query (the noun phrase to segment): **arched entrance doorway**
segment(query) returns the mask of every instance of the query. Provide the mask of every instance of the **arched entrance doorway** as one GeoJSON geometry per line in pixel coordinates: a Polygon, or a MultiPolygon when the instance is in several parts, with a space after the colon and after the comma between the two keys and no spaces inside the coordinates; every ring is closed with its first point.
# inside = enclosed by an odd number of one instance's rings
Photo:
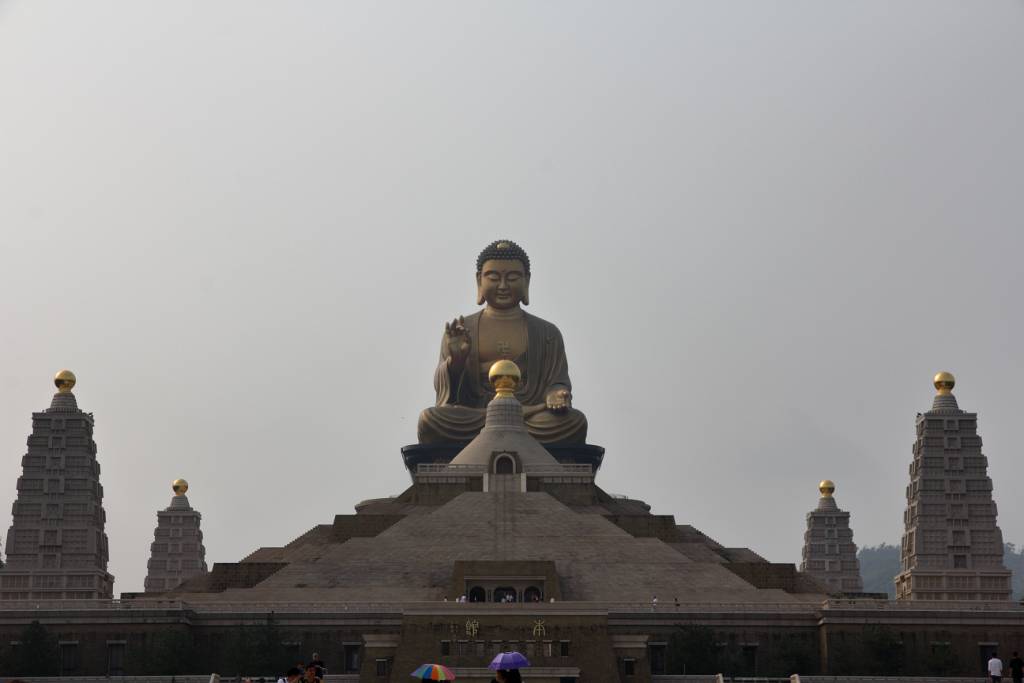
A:
{"type": "Polygon", "coordinates": [[[504,474],[515,474],[515,462],[511,455],[504,454],[497,457],[494,462],[494,473],[499,475],[504,474]]]}
{"type": "Polygon", "coordinates": [[[486,593],[485,589],[479,586],[475,586],[470,589],[468,596],[468,602],[486,602],[486,593]]]}
{"type": "Polygon", "coordinates": [[[523,597],[523,601],[528,603],[533,602],[543,602],[543,595],[540,589],[535,586],[530,586],[524,590],[523,597]]]}
{"type": "Polygon", "coordinates": [[[493,596],[494,602],[517,602],[517,594],[515,589],[510,587],[499,587],[494,589],[493,596]]]}

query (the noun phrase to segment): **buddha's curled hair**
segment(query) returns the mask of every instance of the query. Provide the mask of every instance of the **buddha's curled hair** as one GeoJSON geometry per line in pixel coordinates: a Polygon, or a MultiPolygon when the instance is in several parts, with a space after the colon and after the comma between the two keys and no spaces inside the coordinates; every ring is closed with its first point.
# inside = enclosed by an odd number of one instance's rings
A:
{"type": "Polygon", "coordinates": [[[487,260],[519,260],[523,264],[526,276],[530,276],[530,263],[529,258],[525,251],[517,244],[509,240],[496,240],[483,249],[477,258],[476,265],[477,274],[481,273],[483,265],[487,260]]]}

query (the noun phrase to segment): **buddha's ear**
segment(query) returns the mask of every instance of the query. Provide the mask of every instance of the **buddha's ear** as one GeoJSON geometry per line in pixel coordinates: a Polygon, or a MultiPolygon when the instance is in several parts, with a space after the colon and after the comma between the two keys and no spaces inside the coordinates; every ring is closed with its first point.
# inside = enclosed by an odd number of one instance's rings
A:
{"type": "Polygon", "coordinates": [[[476,274],[477,290],[477,305],[481,305],[485,303],[485,298],[483,293],[481,272],[476,274]]]}
{"type": "Polygon", "coordinates": [[[525,278],[525,285],[523,289],[522,302],[521,300],[522,305],[529,305],[529,288],[530,278],[528,274],[525,278]]]}

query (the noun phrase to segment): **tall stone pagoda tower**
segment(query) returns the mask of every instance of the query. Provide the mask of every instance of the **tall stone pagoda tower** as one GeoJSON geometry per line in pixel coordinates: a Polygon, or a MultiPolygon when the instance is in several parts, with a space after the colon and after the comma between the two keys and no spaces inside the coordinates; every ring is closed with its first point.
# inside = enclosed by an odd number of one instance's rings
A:
{"type": "Polygon", "coordinates": [[[22,459],[23,472],[17,483],[18,495],[13,507],[13,522],[8,532],[6,544],[8,563],[0,572],[0,600],[39,599],[100,599],[112,597],[114,577],[108,573],[108,541],[105,532],[105,512],[102,506],[103,489],[99,482],[100,466],[96,458],[97,447],[93,439],[94,417],[79,409],[72,390],[76,381],[73,373],[65,369],[55,375],[57,390],[48,409],[33,414],[33,430],[28,439],[28,450],[22,459]]]}
{"type": "Polygon", "coordinates": [[[839,509],[834,498],[835,484],[829,480],[822,480],[819,485],[820,498],[817,508],[807,513],[807,529],[804,536],[803,556],[801,570],[829,587],[831,593],[858,593],[864,591],[857,555],[857,547],[853,541],[853,532],[850,526],[850,513],[839,509]]]}
{"type": "Polygon", "coordinates": [[[897,600],[972,600],[995,601],[1009,600],[1011,595],[1011,573],[1003,564],[1003,537],[996,523],[997,509],[992,497],[992,483],[987,473],[987,458],[981,453],[982,440],[977,431],[977,414],[961,411],[952,392],[955,382],[952,373],[940,372],[933,378],[937,392],[931,410],[917,416],[909,485],[906,490],[907,506],[904,515],[905,530],[901,546],[901,571],[895,578],[897,600]]]}
{"type": "Polygon", "coordinates": [[[191,507],[187,497],[188,483],[183,479],[176,479],[172,485],[174,496],[166,509],[157,512],[158,524],[154,533],[154,541],[151,545],[151,554],[144,586],[146,592],[161,592],[175,588],[187,579],[207,572],[202,532],[200,528],[201,513],[191,507]]]}

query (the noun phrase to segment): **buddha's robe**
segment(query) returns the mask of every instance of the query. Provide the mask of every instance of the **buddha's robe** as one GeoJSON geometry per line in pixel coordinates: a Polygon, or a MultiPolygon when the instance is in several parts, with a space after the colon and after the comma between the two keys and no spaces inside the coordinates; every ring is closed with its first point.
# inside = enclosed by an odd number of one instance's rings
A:
{"type": "MultiPolygon", "coordinates": [[[[586,416],[572,407],[563,412],[547,410],[545,396],[553,389],[563,388],[572,391],[562,336],[555,325],[524,312],[528,339],[526,352],[513,360],[519,366],[522,377],[515,394],[523,407],[525,425],[531,435],[542,443],[585,443],[587,428],[586,416]]],[[[471,341],[470,352],[462,372],[456,376],[451,371],[445,343],[443,338],[440,360],[435,372],[436,406],[424,410],[419,417],[418,433],[419,443],[442,443],[465,442],[472,440],[484,426],[486,406],[494,396],[480,362],[480,319],[482,311],[464,317],[464,324],[471,341]]]]}

